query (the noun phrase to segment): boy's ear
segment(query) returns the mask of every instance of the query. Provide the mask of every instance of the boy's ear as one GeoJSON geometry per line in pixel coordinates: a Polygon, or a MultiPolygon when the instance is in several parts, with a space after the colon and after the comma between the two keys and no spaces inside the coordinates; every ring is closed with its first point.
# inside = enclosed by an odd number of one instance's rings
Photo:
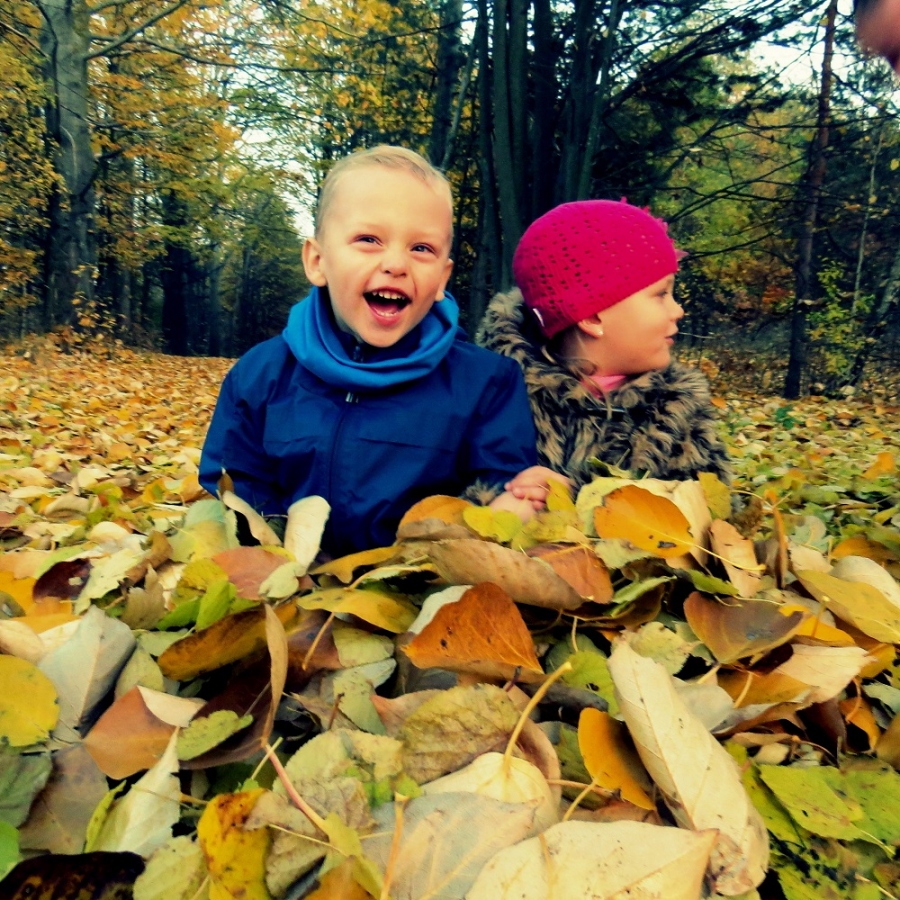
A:
{"type": "Polygon", "coordinates": [[[602,323],[599,318],[599,314],[595,314],[581,320],[576,323],[576,327],[589,337],[598,338],[602,337],[604,333],[602,323]]]}
{"type": "Polygon", "coordinates": [[[453,260],[449,259],[445,262],[445,267],[441,284],[437,294],[438,299],[443,299],[444,291],[449,280],[454,265],[453,260]]]}
{"type": "Polygon", "coordinates": [[[302,256],[305,273],[307,278],[311,284],[321,287],[325,286],[327,282],[322,266],[322,252],[319,244],[316,239],[311,237],[306,239],[303,248],[302,256]]]}

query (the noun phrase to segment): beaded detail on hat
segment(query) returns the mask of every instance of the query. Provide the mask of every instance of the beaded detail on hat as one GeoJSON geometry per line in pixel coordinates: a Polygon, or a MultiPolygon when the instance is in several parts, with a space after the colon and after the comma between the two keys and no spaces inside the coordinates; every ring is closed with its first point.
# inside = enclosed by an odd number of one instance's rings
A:
{"type": "Polygon", "coordinates": [[[677,271],[679,256],[667,231],[666,223],[654,217],[647,211],[623,201],[591,200],[561,204],[530,224],[517,248],[513,260],[513,275],[526,303],[538,319],[545,334],[550,337],[572,325],[619,302],[677,271]]]}

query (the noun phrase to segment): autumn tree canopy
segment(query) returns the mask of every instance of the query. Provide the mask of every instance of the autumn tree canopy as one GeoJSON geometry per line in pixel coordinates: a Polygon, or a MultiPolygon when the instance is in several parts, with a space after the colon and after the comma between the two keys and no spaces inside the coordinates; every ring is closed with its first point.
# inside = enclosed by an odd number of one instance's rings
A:
{"type": "Polygon", "coordinates": [[[273,272],[295,254],[309,221],[317,184],[333,159],[382,141],[414,147],[448,170],[457,198],[455,291],[471,328],[493,291],[510,285],[510,261],[517,239],[529,222],[556,203],[578,198],[626,196],[668,218],[676,240],[691,252],[679,279],[696,334],[747,334],[746,323],[783,341],[785,315],[798,296],[802,344],[798,388],[855,384],[896,324],[895,218],[897,117],[889,72],[859,56],[845,11],[837,7],[831,34],[833,65],[823,74],[827,6],[822,0],[649,3],[596,0],[504,0],[260,2],[120,0],[96,3],[0,0],[0,81],[4,89],[0,182],[0,328],[7,337],[52,329],[72,340],[97,328],[129,343],[149,341],[178,354],[233,354],[279,327],[284,309],[304,293],[298,261],[262,286],[253,273],[273,272]],[[276,207],[284,220],[261,240],[249,236],[276,207]],[[234,328],[241,316],[260,326],[234,328]]]}

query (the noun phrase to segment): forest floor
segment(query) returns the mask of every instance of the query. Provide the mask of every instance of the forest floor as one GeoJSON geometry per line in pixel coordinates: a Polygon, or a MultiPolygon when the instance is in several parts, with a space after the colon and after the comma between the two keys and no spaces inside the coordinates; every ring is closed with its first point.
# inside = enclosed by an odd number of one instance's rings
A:
{"type": "MultiPolygon", "coordinates": [[[[803,741],[802,719],[789,716],[795,733],[780,732],[780,746],[759,754],[757,770],[773,778],[772,770],[789,769],[783,792],[771,785],[786,809],[798,808],[797,817],[803,816],[824,788],[810,779],[808,762],[826,772],[819,777],[840,777],[833,764],[841,741],[850,739],[868,767],[873,749],[900,768],[900,746],[893,746],[893,702],[900,703],[900,672],[894,684],[892,664],[900,637],[900,618],[886,623],[863,608],[843,610],[853,626],[847,634],[830,631],[841,638],[835,646],[805,648],[805,639],[823,642],[838,640],[819,633],[827,626],[803,606],[790,608],[791,623],[770,601],[748,605],[750,618],[732,621],[733,602],[706,602],[699,592],[752,598],[760,583],[745,586],[757,564],[737,561],[714,578],[694,568],[687,574],[698,591],[661,611],[662,597],[676,580],[662,559],[631,567],[617,549],[604,559],[617,585],[615,596],[609,574],[602,566],[608,595],[601,600],[597,558],[590,551],[586,567],[571,545],[576,511],[562,506],[535,521],[555,537],[526,528],[502,538],[510,523],[463,512],[442,521],[465,532],[466,540],[417,541],[410,531],[412,554],[424,554],[425,562],[393,556],[398,548],[372,551],[352,564],[339,560],[310,571],[322,583],[298,582],[293,573],[295,564],[284,559],[301,559],[308,548],[294,536],[290,550],[237,545],[237,525],[228,534],[223,502],[196,503],[206,497],[197,480],[197,467],[205,434],[220,385],[231,359],[179,358],[120,349],[64,353],[42,343],[0,357],[0,626],[0,658],[7,662],[6,682],[0,677],[0,714],[5,701],[9,715],[0,717],[0,740],[21,751],[17,754],[0,754],[0,784],[11,783],[18,766],[36,770],[16,801],[14,827],[0,828],[0,876],[20,858],[20,851],[38,849],[65,854],[66,867],[55,874],[40,873],[42,887],[68,887],[75,877],[86,834],[89,850],[133,851],[147,858],[155,849],[143,886],[134,885],[137,900],[160,900],[158,866],[169,866],[177,849],[179,876],[187,887],[176,896],[194,896],[206,870],[214,881],[229,843],[216,838],[219,815],[231,815],[223,798],[241,798],[252,806],[261,790],[234,783],[202,778],[189,780],[193,797],[188,804],[171,772],[178,771],[172,735],[177,722],[158,722],[134,699],[151,681],[161,693],[167,684],[183,683],[181,701],[209,688],[223,691],[208,703],[218,712],[198,715],[203,752],[177,742],[182,761],[200,754],[205,762],[187,766],[224,772],[225,764],[262,749],[271,732],[277,705],[273,703],[256,721],[239,702],[250,672],[274,698],[281,698],[288,677],[303,675],[292,688],[302,707],[335,727],[348,720],[373,734],[388,726],[376,723],[371,681],[352,681],[367,664],[394,666],[394,642],[369,630],[399,634],[409,631],[415,612],[398,591],[421,592],[423,581],[435,576],[427,554],[452,553],[456,544],[461,554],[453,565],[483,557],[481,575],[444,575],[449,585],[477,585],[469,604],[482,604],[483,623],[466,632],[461,613],[448,612],[449,632],[467,635],[460,659],[432,655],[447,644],[444,637],[433,647],[428,643],[444,624],[423,625],[416,657],[411,646],[397,656],[410,656],[419,667],[437,666],[471,674],[476,659],[498,666],[491,648],[476,641],[482,634],[521,634],[531,656],[535,646],[513,599],[522,603],[534,633],[539,635],[551,669],[568,656],[590,663],[584,671],[567,670],[565,685],[599,694],[606,704],[615,703],[607,660],[590,640],[572,649],[576,626],[558,626],[560,607],[539,608],[548,601],[546,578],[565,600],[573,589],[567,576],[583,587],[576,594],[607,605],[608,615],[592,627],[590,615],[582,620],[583,630],[601,644],[613,627],[637,628],[648,642],[643,652],[669,659],[671,675],[684,667],[707,667],[711,661],[694,653],[699,641],[686,638],[687,616],[693,629],[723,662],[710,669],[726,682],[732,668],[744,680],[738,692],[743,703],[749,682],[732,658],[779,652],[788,627],[797,633],[795,656],[826,654],[825,671],[836,671],[834,692],[839,691],[861,672],[863,647],[872,655],[873,672],[864,671],[860,677],[880,680],[864,687],[875,700],[850,695],[841,701],[840,711],[856,730],[803,741]],[[57,720],[57,697],[51,690],[41,703],[33,692],[34,667],[26,661],[32,657],[46,669],[50,656],[62,660],[54,689],[78,695],[59,703],[60,719],[52,738],[89,720],[88,697],[118,697],[86,735],[77,753],[91,755],[96,775],[85,787],[63,767],[63,750],[54,755],[54,782],[28,810],[51,770],[47,756],[30,754],[28,746],[46,741],[57,720]],[[106,671],[89,631],[99,622],[124,632],[130,641],[138,640],[152,672],[132,671],[102,682],[98,674],[106,671]],[[60,646],[45,646],[42,630],[3,620],[9,616],[46,617],[39,625],[50,633],[81,615],[85,638],[63,637],[60,646]],[[119,780],[147,769],[149,791],[137,784],[108,811],[107,777],[119,780]],[[185,835],[172,839],[171,824],[182,817],[181,827],[195,824],[191,804],[207,803],[197,828],[200,846],[185,835]],[[269,632],[274,608],[311,619],[301,628],[292,618],[291,644],[279,626],[269,632]],[[269,642],[269,661],[260,672],[243,668],[243,656],[259,649],[253,641],[269,642]],[[498,599],[489,589],[504,593],[489,582],[508,578],[507,620],[498,625],[498,599]],[[332,622],[335,604],[368,624],[365,632],[332,622]],[[158,800],[166,805],[171,822],[153,806],[161,790],[154,779],[170,780],[174,787],[158,800]],[[550,556],[550,568],[527,557],[536,541],[550,556]],[[228,721],[211,737],[203,731],[220,711],[228,721]],[[796,767],[778,766],[793,754],[811,758],[796,767]],[[298,600],[271,606],[255,602],[264,597],[274,601],[298,596],[298,600]],[[811,631],[798,631],[804,615],[814,620],[811,631]],[[211,668],[226,673],[206,683],[202,680],[211,668]],[[336,635],[330,644],[318,643],[330,626],[336,635]],[[536,571],[542,603],[533,605],[536,571]],[[64,808],[70,811],[63,827],[54,827],[64,808]],[[237,622],[246,641],[238,641],[232,628],[237,622]],[[116,613],[97,616],[97,604],[116,613]],[[353,588],[370,578],[372,590],[353,588]],[[139,726],[153,728],[153,744],[139,726]],[[651,620],[662,614],[671,629],[651,620]],[[668,643],[649,646],[662,633],[668,643]],[[389,593],[380,592],[378,579],[391,588],[389,593]],[[229,740],[237,741],[241,755],[230,748],[229,740]],[[357,577],[358,568],[378,567],[357,577]],[[103,800],[99,826],[94,818],[103,800]],[[352,642],[364,640],[361,650],[352,642]],[[191,634],[185,627],[196,623],[191,634]]],[[[745,360],[743,366],[695,360],[711,379],[715,405],[721,414],[722,432],[738,476],[730,493],[717,482],[703,504],[732,510],[734,494],[754,495],[760,499],[745,501],[744,510],[760,514],[743,522],[767,551],[763,582],[770,587],[792,567],[793,589],[783,593],[803,605],[813,601],[794,592],[799,578],[814,596],[832,561],[848,555],[875,567],[879,576],[900,576],[900,495],[896,475],[900,452],[898,405],[889,383],[834,401],[815,396],[793,403],[748,387],[747,380],[733,373],[758,375],[765,362],[745,360]]],[[[778,815],[762,809],[772,848],[769,875],[758,896],[764,900],[801,897],[787,888],[815,875],[813,892],[801,896],[863,896],[850,891],[860,876],[873,879],[875,858],[859,856],[850,846],[858,831],[833,831],[830,821],[817,829],[804,819],[803,837],[783,836],[778,815]],[[838,871],[824,855],[835,834],[847,839],[841,847],[846,856],[838,871]]],[[[900,806],[900,776],[892,769],[859,776],[872,782],[868,794],[859,793],[857,805],[833,814],[842,822],[867,810],[864,825],[888,848],[900,843],[900,826],[871,819],[879,808],[900,806]],[[889,789],[897,799],[884,802],[889,789]]],[[[674,547],[673,540],[692,546],[686,519],[681,539],[664,497],[651,495],[649,518],[622,536],[633,543],[646,536],[645,525],[654,532],[657,549],[674,547]]],[[[232,851],[242,858],[261,897],[263,877],[293,879],[299,872],[281,872],[282,857],[255,845],[232,851]]],[[[758,883],[765,871],[766,844],[740,847],[733,860],[751,860],[748,887],[758,883]]],[[[684,740],[688,755],[678,750],[686,772],[705,764],[709,735],[702,729],[703,741],[684,740]]],[[[665,824],[649,807],[630,804],[625,817],[618,804],[609,803],[597,814],[665,824]]],[[[449,811],[467,824],[457,832],[482,841],[476,825],[487,828],[488,818],[455,806],[449,811]]],[[[417,506],[433,504],[410,520],[409,529],[435,522],[447,498],[429,498],[417,506]]],[[[805,675],[794,670],[794,690],[818,684],[824,676],[814,659],[805,675]]],[[[732,547],[744,543],[753,557],[755,548],[732,529],[734,538],[723,538],[716,557],[727,564],[732,547]]],[[[595,498],[588,507],[599,533],[599,509],[611,510],[612,494],[595,498]]],[[[503,657],[502,680],[517,677],[524,658],[515,654],[512,662],[503,657]]],[[[715,809],[748,802],[733,770],[735,804],[714,797],[715,809]]],[[[454,762],[440,772],[458,771],[472,756],[467,748],[454,748],[454,762]]],[[[278,726],[287,741],[310,737],[305,731],[297,738],[293,719],[278,726]]],[[[465,710],[479,698],[481,685],[465,686],[465,710]]],[[[461,852],[455,846],[443,849],[443,861],[452,868],[461,852]]],[[[436,777],[430,770],[416,774],[406,770],[418,785],[436,777]]],[[[588,764],[574,752],[563,779],[572,779],[572,766],[588,764]]],[[[758,736],[752,733],[741,746],[756,752],[758,736]]],[[[550,757],[564,759],[563,736],[550,757]]],[[[518,713],[511,711],[512,719],[496,732],[508,734],[518,713]]],[[[667,714],[667,701],[649,710],[654,715],[667,714]]],[[[560,721],[560,734],[576,734],[569,723],[560,721]]],[[[88,860],[92,879],[107,878],[88,860]]],[[[597,776],[579,770],[578,785],[597,776]]],[[[302,572],[319,547],[317,537],[302,572]]],[[[427,893],[398,892],[398,896],[432,896],[427,893]]],[[[581,888],[571,888],[569,896],[584,896],[581,888]]],[[[637,743],[647,736],[642,732],[631,732],[637,743]]],[[[442,724],[448,717],[443,711],[433,721],[442,724]]],[[[27,876],[27,870],[16,870],[10,878],[27,876]]],[[[695,814],[712,812],[698,803],[695,814]]],[[[753,827],[741,838],[752,843],[753,827]]],[[[406,792],[388,781],[389,791],[406,792]]],[[[706,491],[694,482],[681,486],[706,491]]],[[[268,787],[274,780],[274,771],[266,774],[268,787]]],[[[833,593],[837,578],[831,578],[828,589],[833,593]]],[[[433,755],[428,743],[421,757],[433,755]]],[[[654,852],[642,852],[647,859],[655,859],[654,852]]],[[[387,833],[386,855],[393,838],[387,833]]],[[[252,709],[260,697],[253,691],[252,709]]],[[[62,890],[53,896],[74,896],[62,890]]],[[[611,512],[607,523],[617,525],[611,512]]],[[[578,747],[583,737],[579,723],[578,747]]],[[[540,667],[536,658],[527,665],[540,667]]],[[[673,877],[683,878],[679,867],[673,877]]],[[[785,681],[776,679],[778,691],[785,681]]],[[[840,715],[834,720],[844,729],[840,715]]]]}
{"type": "MultiPolygon", "coordinates": [[[[132,469],[142,483],[198,458],[220,385],[233,360],[216,358],[183,358],[121,349],[63,354],[47,344],[36,344],[0,358],[0,449],[6,462],[1,468],[34,464],[34,458],[50,453],[74,461],[132,469]]],[[[739,359],[729,353],[718,365],[702,355],[686,354],[686,361],[699,366],[709,378],[722,421],[722,428],[741,486],[758,492],[773,482],[799,480],[840,493],[879,459],[886,466],[885,452],[900,461],[900,403],[893,385],[900,380],[887,378],[839,400],[815,396],[789,402],[760,388],[761,381],[773,382],[774,362],[761,357],[739,359]]]]}

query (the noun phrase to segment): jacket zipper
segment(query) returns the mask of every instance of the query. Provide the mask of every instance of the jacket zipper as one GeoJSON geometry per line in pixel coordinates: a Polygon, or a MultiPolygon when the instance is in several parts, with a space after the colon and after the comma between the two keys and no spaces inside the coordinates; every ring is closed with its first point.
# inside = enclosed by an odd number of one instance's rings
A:
{"type": "MultiPolygon", "coordinates": [[[[329,498],[334,497],[334,483],[335,463],[338,453],[341,436],[349,410],[348,405],[357,403],[359,398],[355,392],[347,391],[344,400],[344,406],[339,417],[332,446],[331,457],[329,461],[329,498]]],[[[352,354],[352,361],[357,362],[362,360],[364,354],[362,342],[358,342],[354,347],[352,354]]]]}

